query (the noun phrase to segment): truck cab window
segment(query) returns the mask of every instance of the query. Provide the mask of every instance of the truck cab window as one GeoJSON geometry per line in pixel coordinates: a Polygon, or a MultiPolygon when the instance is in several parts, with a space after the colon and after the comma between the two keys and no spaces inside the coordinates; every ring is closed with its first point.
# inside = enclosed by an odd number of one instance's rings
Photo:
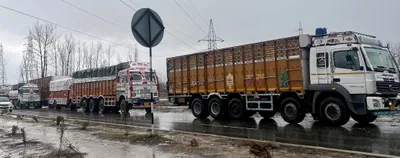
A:
{"type": "Polygon", "coordinates": [[[315,63],[317,63],[317,67],[328,68],[329,66],[329,57],[328,53],[318,53],[316,55],[317,59],[316,57],[317,62],[315,63]],[[325,54],[325,56],[323,55],[325,54]]]}
{"type": "Polygon", "coordinates": [[[132,73],[131,76],[130,80],[131,79],[133,81],[141,81],[142,79],[142,77],[140,73],[132,73]]]}
{"type": "Polygon", "coordinates": [[[360,70],[360,61],[358,56],[357,51],[351,50],[347,50],[343,51],[338,51],[334,52],[333,56],[334,58],[334,64],[336,68],[351,69],[356,70],[360,70]]]}

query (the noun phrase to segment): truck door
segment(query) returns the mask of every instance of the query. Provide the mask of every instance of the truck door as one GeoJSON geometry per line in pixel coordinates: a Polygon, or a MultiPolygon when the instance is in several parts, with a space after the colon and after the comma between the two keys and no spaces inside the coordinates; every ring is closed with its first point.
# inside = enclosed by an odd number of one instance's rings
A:
{"type": "Polygon", "coordinates": [[[355,94],[366,93],[366,89],[365,84],[366,86],[365,73],[365,67],[361,52],[355,47],[353,48],[349,47],[345,47],[347,48],[335,49],[332,52],[332,61],[331,65],[333,66],[332,73],[332,82],[336,84],[340,84],[342,86],[347,89],[350,94],[355,94]]]}

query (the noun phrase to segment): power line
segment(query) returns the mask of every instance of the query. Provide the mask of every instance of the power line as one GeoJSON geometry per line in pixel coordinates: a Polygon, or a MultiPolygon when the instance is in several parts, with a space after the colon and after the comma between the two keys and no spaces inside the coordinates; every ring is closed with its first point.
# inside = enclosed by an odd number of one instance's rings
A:
{"type": "MultiPolygon", "coordinates": [[[[131,7],[131,6],[124,2],[125,1],[119,0],[128,7],[132,9],[134,11],[135,11],[137,10],[131,7]]],[[[139,6],[139,8],[140,8],[140,7],[139,6]]]]}
{"type": "Polygon", "coordinates": [[[75,8],[84,12],[100,19],[113,25],[122,29],[130,32],[130,30],[119,25],[115,23],[103,18],[88,11],[77,6],[65,1],[66,0],[60,0],[63,2],[75,8]]]}
{"type": "MultiPolygon", "coordinates": [[[[167,24],[163,24],[169,27],[167,28],[171,28],[185,36],[193,40],[194,40],[196,39],[188,35],[173,27],[167,24]]],[[[126,3],[121,0],[120,0],[123,4],[132,9],[134,11],[138,11],[126,3]]],[[[135,3],[131,0],[129,0],[139,8],[142,8],[136,3],[135,3]]],[[[178,40],[182,41],[183,40],[178,39],[178,40]]]]}
{"type": "Polygon", "coordinates": [[[192,18],[181,6],[176,0],[174,0],[177,5],[178,5],[181,10],[185,12],[186,15],[190,18],[193,23],[195,23],[198,28],[204,33],[206,32],[192,19],[192,18]]]}
{"type": "MultiPolygon", "coordinates": [[[[196,51],[198,50],[196,49],[184,41],[174,35],[166,30],[165,31],[165,32],[173,37],[186,45],[191,48],[195,50],[196,51]]],[[[120,1],[126,5],[126,6],[130,8],[134,11],[135,11],[137,10],[133,8],[129,5],[121,0],[120,1]]],[[[174,29],[183,34],[185,34],[181,32],[177,29],[173,28],[173,27],[166,24],[165,25],[167,26],[174,29]]],[[[193,38],[187,35],[185,36],[187,36],[193,39],[193,38]]],[[[136,4],[139,8],[141,7],[136,4]]]]}
{"type": "Polygon", "coordinates": [[[136,3],[132,1],[134,0],[129,0],[130,2],[139,8],[141,7],[136,3]]]}
{"type": "MultiPolygon", "coordinates": [[[[108,20],[97,15],[77,6],[65,1],[66,0],[60,0],[63,2],[79,10],[91,15],[100,19],[111,24],[124,30],[130,32],[130,30],[123,27],[115,23],[108,20]]],[[[146,53],[147,55],[147,52],[143,52],[143,51],[140,53],[146,53]]],[[[131,49],[131,47],[128,48],[131,49]]],[[[161,57],[160,55],[159,57],[161,57]]]]}
{"type": "Polygon", "coordinates": [[[190,4],[201,18],[204,22],[207,26],[208,25],[206,21],[201,15],[200,13],[196,8],[191,2],[191,0],[188,0],[188,1],[190,4]]]}
{"type": "Polygon", "coordinates": [[[1,7],[8,10],[24,15],[41,21],[55,25],[59,27],[73,31],[78,33],[83,34],[90,37],[100,40],[116,45],[127,48],[129,48],[129,47],[122,44],[116,43],[93,35],[83,32],[80,31],[63,25],[53,22],[37,17],[14,9],[1,5],[0,6],[1,7]]]}

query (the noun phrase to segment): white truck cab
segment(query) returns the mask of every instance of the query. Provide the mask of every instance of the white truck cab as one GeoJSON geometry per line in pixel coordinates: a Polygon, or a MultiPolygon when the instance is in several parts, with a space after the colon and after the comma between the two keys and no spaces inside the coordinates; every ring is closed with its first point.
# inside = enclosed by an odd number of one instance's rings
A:
{"type": "Polygon", "coordinates": [[[23,109],[32,107],[37,108],[41,108],[40,102],[40,98],[39,87],[35,84],[29,83],[27,83],[18,88],[18,99],[16,105],[15,104],[16,108],[18,108],[23,109]]]}
{"type": "Polygon", "coordinates": [[[333,91],[339,92],[342,99],[346,102],[349,113],[356,121],[363,123],[373,122],[378,115],[382,115],[398,113],[400,109],[398,93],[400,89],[399,76],[399,69],[391,53],[383,46],[381,41],[377,40],[374,36],[359,33],[350,31],[344,32],[326,33],[326,29],[321,30],[315,36],[303,35],[300,36],[300,45],[309,51],[309,85],[305,90],[313,94],[312,114],[321,113],[325,116],[317,115],[313,118],[324,117],[323,119],[331,121],[336,119],[340,119],[341,115],[340,108],[334,105],[328,105],[323,108],[315,108],[318,106],[318,93],[333,91]]]}
{"type": "Polygon", "coordinates": [[[136,62],[138,63],[130,63],[130,68],[122,70],[118,72],[117,81],[117,98],[120,98],[122,96],[127,99],[128,104],[129,104],[134,108],[140,108],[144,107],[145,109],[149,108],[151,102],[157,103],[159,100],[159,87],[158,78],[153,70],[153,78],[151,83],[150,80],[150,68],[148,63],[136,62]],[[151,93],[153,93],[153,102],[151,99],[151,93]]]}

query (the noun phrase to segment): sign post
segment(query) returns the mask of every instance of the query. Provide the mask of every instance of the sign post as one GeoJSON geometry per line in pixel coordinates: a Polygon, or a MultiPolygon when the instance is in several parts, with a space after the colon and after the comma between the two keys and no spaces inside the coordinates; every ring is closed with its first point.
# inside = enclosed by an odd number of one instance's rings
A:
{"type": "MultiPolygon", "coordinates": [[[[163,37],[165,28],[161,19],[159,15],[154,11],[149,8],[143,8],[141,9],[140,9],[133,15],[131,23],[131,27],[134,38],[136,39],[138,43],[145,47],[149,47],[150,69],[150,83],[152,84],[153,80],[152,55],[152,47],[154,47],[158,45],[161,41],[163,37]]],[[[154,98],[152,89],[150,93],[151,97],[151,116],[152,130],[152,134],[154,134],[154,98]]]]}

